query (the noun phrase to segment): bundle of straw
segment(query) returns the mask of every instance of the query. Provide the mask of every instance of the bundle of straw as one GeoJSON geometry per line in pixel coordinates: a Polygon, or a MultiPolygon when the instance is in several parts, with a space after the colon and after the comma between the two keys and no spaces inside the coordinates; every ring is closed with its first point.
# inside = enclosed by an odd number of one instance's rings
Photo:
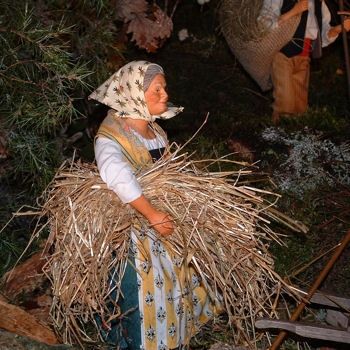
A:
{"type": "Polygon", "coordinates": [[[248,73],[256,82],[264,92],[272,87],[270,78],[272,59],[277,52],[292,39],[300,20],[300,16],[295,16],[281,24],[277,27],[271,30],[271,23],[274,17],[267,9],[262,12],[263,0],[221,0],[219,12],[220,27],[225,38],[231,50],[237,59],[248,73]]]}
{"type": "Polygon", "coordinates": [[[226,20],[226,24],[225,29],[229,30],[236,35],[236,39],[242,42],[247,41],[258,41],[266,35],[267,29],[258,19],[262,10],[264,0],[221,0],[220,9],[220,16],[224,16],[226,20]],[[229,23],[229,28],[226,27],[229,23]]]}
{"type": "MultiPolygon", "coordinates": [[[[175,232],[167,239],[175,252],[194,267],[208,284],[208,292],[214,297],[219,295],[233,327],[237,344],[244,342],[252,344],[258,339],[254,331],[254,321],[257,316],[275,316],[275,298],[283,288],[288,289],[273,269],[273,260],[267,249],[271,240],[280,241],[278,236],[269,227],[270,219],[276,220],[276,211],[272,208],[279,195],[237,184],[238,180],[246,172],[208,172],[204,166],[188,159],[186,155],[175,152],[167,159],[163,159],[137,176],[145,195],[156,207],[171,214],[176,224],[175,232]],[[273,201],[264,200],[268,195],[273,201]]],[[[119,294],[119,285],[126,264],[130,239],[130,227],[145,220],[128,205],[123,205],[112,191],[108,190],[100,178],[95,165],[76,162],[61,167],[44,197],[43,214],[47,216],[51,229],[51,234],[48,241],[52,254],[44,269],[51,281],[53,289],[52,317],[57,331],[66,343],[86,341],[97,341],[99,337],[96,315],[100,316],[103,323],[120,316],[118,305],[112,311],[106,306],[111,290],[108,282],[110,271],[114,268],[120,278],[113,290],[119,294]]],[[[286,224],[299,228],[290,219],[286,224]]]]}

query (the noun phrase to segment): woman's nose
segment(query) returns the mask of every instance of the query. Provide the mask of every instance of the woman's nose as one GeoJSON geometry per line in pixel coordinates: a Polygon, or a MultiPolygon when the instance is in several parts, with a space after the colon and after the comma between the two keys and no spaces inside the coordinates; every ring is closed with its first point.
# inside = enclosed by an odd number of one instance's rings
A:
{"type": "Polygon", "coordinates": [[[166,99],[167,101],[168,99],[168,94],[164,88],[162,91],[162,98],[166,99]]]}

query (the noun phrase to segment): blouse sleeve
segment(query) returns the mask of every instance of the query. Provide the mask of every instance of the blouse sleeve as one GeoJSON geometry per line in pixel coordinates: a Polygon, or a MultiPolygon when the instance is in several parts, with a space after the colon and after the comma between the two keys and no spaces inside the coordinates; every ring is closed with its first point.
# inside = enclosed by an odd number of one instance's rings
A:
{"type": "Polygon", "coordinates": [[[279,26],[278,25],[278,21],[281,14],[282,0],[264,0],[263,3],[258,20],[259,22],[264,24],[264,26],[270,29],[274,29],[279,26]]]}
{"type": "Polygon", "coordinates": [[[129,163],[125,159],[119,145],[111,140],[100,136],[95,142],[95,154],[97,165],[101,178],[107,185],[107,187],[115,192],[123,203],[128,203],[138,198],[142,195],[142,190],[137,180],[129,163]]]}
{"type": "Polygon", "coordinates": [[[330,38],[328,37],[328,33],[331,28],[331,15],[329,10],[325,2],[326,1],[322,1],[321,9],[322,13],[322,31],[321,35],[322,41],[322,47],[325,47],[329,45],[334,42],[337,38],[337,36],[330,38]]]}

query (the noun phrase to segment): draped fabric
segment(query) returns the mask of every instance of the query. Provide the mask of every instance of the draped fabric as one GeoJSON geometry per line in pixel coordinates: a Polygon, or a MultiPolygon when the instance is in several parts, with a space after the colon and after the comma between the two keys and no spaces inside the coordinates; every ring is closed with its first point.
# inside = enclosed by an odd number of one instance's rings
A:
{"type": "Polygon", "coordinates": [[[211,300],[206,291],[206,284],[192,266],[188,266],[186,259],[175,254],[166,242],[159,240],[154,231],[143,227],[134,227],[132,233],[132,243],[127,270],[122,282],[122,289],[124,296],[121,301],[121,310],[127,315],[123,318],[122,326],[129,349],[161,350],[172,349],[189,344],[190,338],[199,331],[200,327],[214,317],[221,309],[218,301],[211,300]],[[131,293],[132,287],[137,291],[131,293]],[[131,286],[135,281],[137,286],[131,286]]]}
{"type": "Polygon", "coordinates": [[[272,79],[274,87],[273,94],[274,99],[273,110],[279,113],[292,114],[305,113],[308,105],[308,92],[310,73],[309,65],[310,57],[300,55],[289,58],[282,53],[277,53],[273,61],[272,70],[272,79]]]}

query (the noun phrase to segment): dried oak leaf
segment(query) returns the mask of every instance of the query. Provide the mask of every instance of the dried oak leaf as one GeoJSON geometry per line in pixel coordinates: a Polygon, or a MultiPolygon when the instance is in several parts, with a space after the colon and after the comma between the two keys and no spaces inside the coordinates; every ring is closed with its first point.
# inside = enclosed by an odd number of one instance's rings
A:
{"type": "Polygon", "coordinates": [[[166,15],[166,13],[159,8],[158,9],[157,7],[153,13],[155,17],[155,28],[156,32],[158,35],[158,37],[162,39],[170,37],[171,33],[173,29],[173,23],[170,17],[166,15]]]}
{"type": "Polygon", "coordinates": [[[141,48],[143,48],[150,52],[154,52],[158,48],[161,46],[163,39],[170,37],[173,28],[173,24],[171,18],[166,15],[160,8],[156,8],[152,15],[152,19],[149,18],[145,13],[137,15],[134,19],[129,22],[128,28],[127,32],[133,34],[131,40],[136,42],[136,44],[141,48]]]}
{"type": "Polygon", "coordinates": [[[128,22],[134,19],[136,15],[141,15],[147,11],[149,5],[146,0],[118,0],[116,4],[116,12],[118,19],[119,19],[125,22],[128,22]]]}

